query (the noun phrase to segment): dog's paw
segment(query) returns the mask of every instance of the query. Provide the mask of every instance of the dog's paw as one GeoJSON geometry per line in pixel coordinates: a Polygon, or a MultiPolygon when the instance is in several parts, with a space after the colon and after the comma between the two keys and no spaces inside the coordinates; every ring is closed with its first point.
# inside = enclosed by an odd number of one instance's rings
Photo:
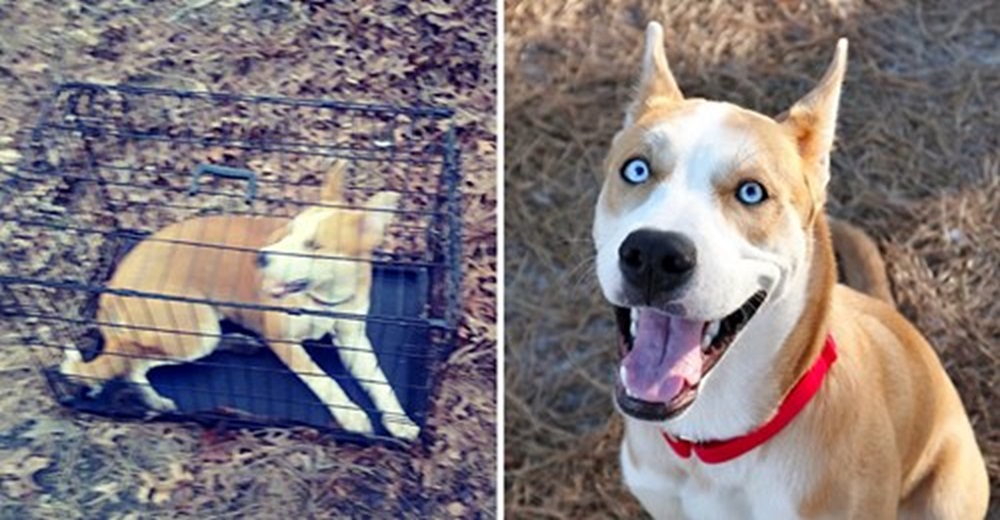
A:
{"type": "Polygon", "coordinates": [[[373,429],[371,421],[365,412],[359,409],[354,410],[350,409],[337,408],[331,409],[337,421],[343,429],[354,433],[369,434],[373,433],[373,429]]]}
{"type": "Polygon", "coordinates": [[[174,412],[178,410],[176,403],[171,399],[155,394],[149,393],[144,396],[144,400],[148,407],[157,412],[164,413],[174,412]]]}
{"type": "Polygon", "coordinates": [[[383,424],[388,431],[395,437],[407,440],[415,439],[420,434],[420,427],[406,416],[387,416],[383,418],[383,424]]]}

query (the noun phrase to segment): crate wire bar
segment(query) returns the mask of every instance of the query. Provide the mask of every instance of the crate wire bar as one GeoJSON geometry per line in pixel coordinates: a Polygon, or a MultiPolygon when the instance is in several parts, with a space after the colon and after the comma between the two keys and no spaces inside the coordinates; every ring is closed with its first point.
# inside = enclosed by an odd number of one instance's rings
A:
{"type": "MultiPolygon", "coordinates": [[[[149,417],[155,414],[135,385],[148,384],[177,407],[154,415],[213,423],[309,425],[346,439],[366,441],[393,437],[383,424],[394,419],[372,403],[372,388],[389,385],[409,419],[424,426],[437,364],[454,348],[460,308],[460,166],[449,108],[409,107],[69,82],[58,86],[25,145],[17,171],[0,174],[0,316],[14,330],[58,400],[73,408],[118,417],[149,417]],[[288,236],[295,217],[310,212],[362,214],[361,222],[387,222],[376,248],[363,254],[271,248],[266,256],[279,264],[309,261],[310,271],[355,263],[372,274],[369,311],[363,314],[320,305],[294,305],[299,299],[205,297],[156,284],[163,273],[198,272],[213,279],[255,280],[249,273],[232,271],[261,253],[260,243],[243,244],[224,228],[221,238],[200,240],[219,227],[254,219],[279,229],[273,240],[288,236]],[[68,351],[80,353],[86,362],[102,355],[110,334],[119,338],[158,337],[181,344],[192,336],[225,346],[197,359],[152,368],[147,383],[110,378],[96,394],[59,371],[68,351]],[[360,348],[325,334],[302,342],[323,374],[293,373],[268,347],[290,341],[287,337],[267,337],[246,315],[362,323],[386,379],[354,377],[340,358],[360,348]],[[370,418],[376,432],[358,436],[331,419],[331,408],[304,384],[304,376],[331,376],[370,418]],[[217,309],[221,318],[218,328],[185,326],[186,319],[164,314],[201,306],[217,309]],[[347,165],[340,198],[330,201],[320,197],[333,165],[347,165]],[[115,282],[115,275],[125,276],[130,251],[143,248],[135,257],[151,263],[137,267],[148,279],[134,284],[115,282]],[[198,232],[166,237],[161,230],[185,222],[198,222],[198,232]],[[213,264],[179,269],[175,254],[189,254],[213,264]],[[387,193],[398,194],[396,207],[363,206],[387,193]]],[[[144,351],[116,355],[164,357],[144,351]]]]}

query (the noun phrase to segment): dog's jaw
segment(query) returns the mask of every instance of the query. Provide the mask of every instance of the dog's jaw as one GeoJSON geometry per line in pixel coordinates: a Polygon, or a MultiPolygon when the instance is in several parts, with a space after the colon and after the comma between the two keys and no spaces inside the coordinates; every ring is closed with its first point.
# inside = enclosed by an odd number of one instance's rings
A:
{"type": "Polygon", "coordinates": [[[751,431],[764,422],[774,410],[775,403],[780,401],[782,389],[776,373],[777,362],[783,346],[798,323],[806,305],[809,269],[806,263],[791,273],[789,279],[782,280],[781,288],[769,297],[767,302],[747,324],[738,338],[728,349],[726,355],[702,381],[698,397],[684,413],[663,423],[664,430],[678,437],[693,440],[713,440],[735,437],[751,431]]]}

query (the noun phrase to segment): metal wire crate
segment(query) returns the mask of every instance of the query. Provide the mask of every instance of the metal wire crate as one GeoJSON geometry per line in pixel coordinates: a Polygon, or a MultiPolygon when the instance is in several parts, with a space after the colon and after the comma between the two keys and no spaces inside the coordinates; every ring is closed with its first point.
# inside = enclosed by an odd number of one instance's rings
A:
{"type": "MultiPolygon", "coordinates": [[[[13,327],[59,401],[74,408],[112,416],[173,418],[242,424],[304,424],[357,440],[398,437],[385,428],[409,419],[424,426],[436,363],[455,346],[459,307],[460,275],[459,167],[450,110],[74,83],[59,86],[30,136],[17,172],[0,176],[0,318],[13,327]],[[276,240],[291,244],[295,218],[318,208],[325,215],[360,215],[358,222],[379,222],[371,214],[390,213],[376,248],[355,255],[318,248],[272,249],[276,240]],[[329,279],[331,266],[351,264],[372,276],[369,311],[345,311],[345,306],[319,299],[320,287],[335,293],[346,278],[329,279]],[[312,385],[328,389],[332,380],[370,419],[375,432],[359,435],[332,419],[342,402],[322,399],[312,385]],[[304,282],[278,284],[292,294],[261,296],[272,266],[257,262],[263,250],[280,265],[311,262],[304,282]],[[344,344],[324,326],[340,331],[361,323],[386,380],[344,368],[343,355],[355,367],[367,364],[364,346],[344,344]],[[153,365],[146,378],[109,371],[108,381],[84,381],[71,369],[116,355],[131,367],[153,365]],[[293,371],[275,355],[280,344],[302,345],[322,374],[293,371]],[[337,200],[321,200],[324,180],[334,161],[347,161],[347,178],[337,200]],[[306,323],[312,328],[301,341],[265,335],[264,320],[306,323]],[[243,223],[254,238],[263,222],[274,227],[267,241],[238,238],[218,226],[243,223]],[[406,415],[378,409],[370,399],[387,387],[394,392],[406,415]],[[210,347],[208,355],[171,357],[192,335],[210,347]],[[217,313],[218,327],[173,315],[205,307],[217,313]],[[364,207],[376,193],[398,193],[396,207],[364,207]],[[175,405],[153,411],[144,384],[175,405]],[[197,275],[208,280],[209,295],[188,279],[197,275]],[[163,230],[174,226],[199,229],[176,235],[163,230]],[[215,290],[226,282],[244,289],[215,290]],[[122,282],[126,269],[141,274],[122,282]],[[187,272],[182,282],[165,282],[187,272]]],[[[348,239],[358,228],[349,227],[340,234],[348,239]]]]}

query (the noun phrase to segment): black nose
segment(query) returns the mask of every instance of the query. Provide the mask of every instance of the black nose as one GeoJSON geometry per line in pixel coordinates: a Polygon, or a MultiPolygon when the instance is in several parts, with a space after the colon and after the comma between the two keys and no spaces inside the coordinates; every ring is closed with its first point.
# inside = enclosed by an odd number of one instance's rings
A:
{"type": "Polygon", "coordinates": [[[261,251],[256,257],[256,264],[259,268],[263,268],[267,267],[269,260],[267,254],[261,251]]]}
{"type": "Polygon", "coordinates": [[[693,242],[688,238],[680,233],[646,229],[640,229],[629,234],[619,248],[619,267],[626,281],[652,298],[656,293],[670,291],[680,286],[690,278],[696,265],[697,251],[693,242]]]}

